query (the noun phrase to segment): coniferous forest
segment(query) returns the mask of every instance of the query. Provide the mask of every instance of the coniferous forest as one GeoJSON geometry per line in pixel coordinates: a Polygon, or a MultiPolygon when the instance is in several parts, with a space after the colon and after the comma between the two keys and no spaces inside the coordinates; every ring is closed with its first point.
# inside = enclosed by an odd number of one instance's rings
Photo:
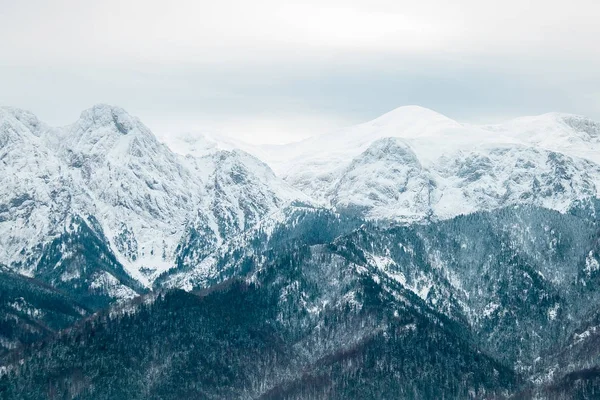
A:
{"type": "MultiPolygon", "coordinates": [[[[490,212],[482,212],[424,225],[400,226],[362,221],[355,216],[302,207],[288,211],[290,220],[279,223],[269,235],[259,229],[244,239],[245,245],[220,253],[219,274],[196,284],[192,290],[160,288],[105,307],[76,291],[68,294],[35,280],[4,272],[2,282],[2,335],[19,344],[3,348],[0,393],[6,399],[179,399],[183,398],[340,399],[422,399],[505,398],[592,399],[598,397],[600,348],[596,347],[600,314],[598,310],[600,269],[591,268],[600,253],[596,203],[585,203],[566,214],[534,207],[513,207],[490,212]]],[[[77,249],[89,255],[89,236],[82,234],[77,249]]],[[[168,273],[160,281],[170,282],[168,273]]]]}

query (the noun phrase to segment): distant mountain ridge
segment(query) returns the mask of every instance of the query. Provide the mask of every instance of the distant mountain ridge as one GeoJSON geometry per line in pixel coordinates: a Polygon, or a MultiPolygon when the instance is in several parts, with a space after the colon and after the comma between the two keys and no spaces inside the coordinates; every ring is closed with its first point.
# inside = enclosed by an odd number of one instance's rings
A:
{"type": "Polygon", "coordinates": [[[415,106],[399,108],[369,122],[305,140],[298,143],[280,146],[269,154],[264,152],[264,160],[286,181],[327,206],[340,206],[361,209],[363,214],[371,218],[416,219],[432,216],[441,219],[485,209],[492,209],[518,203],[539,205],[564,212],[574,201],[596,195],[600,177],[598,170],[600,147],[597,139],[598,123],[582,116],[554,113],[524,118],[493,126],[461,124],[431,110],[415,106]],[[385,160],[385,146],[375,144],[381,139],[389,144],[392,139],[401,147],[414,154],[414,162],[418,164],[420,173],[409,175],[407,182],[386,182],[390,171],[403,169],[402,161],[376,161],[377,157],[385,160]],[[419,200],[410,215],[400,209],[406,207],[403,199],[422,195],[423,179],[429,180],[427,201],[419,200]],[[556,170],[565,171],[563,178],[573,179],[573,183],[553,181],[549,176],[556,170]],[[350,169],[357,165],[364,165],[364,171],[356,173],[350,182],[350,169]]]}

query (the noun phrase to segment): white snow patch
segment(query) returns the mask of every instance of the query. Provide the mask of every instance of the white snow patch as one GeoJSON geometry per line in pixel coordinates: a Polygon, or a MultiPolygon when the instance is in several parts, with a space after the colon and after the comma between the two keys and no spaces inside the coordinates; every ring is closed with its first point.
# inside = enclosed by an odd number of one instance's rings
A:
{"type": "Polygon", "coordinates": [[[594,256],[594,252],[590,251],[587,256],[586,259],[586,264],[584,270],[587,274],[588,276],[592,273],[598,271],[600,268],[600,264],[596,259],[594,256]]]}
{"type": "Polygon", "coordinates": [[[556,303],[553,307],[549,308],[547,312],[548,319],[553,322],[556,318],[558,314],[558,311],[560,307],[560,303],[556,303]]]}
{"type": "Polygon", "coordinates": [[[105,290],[108,295],[115,298],[120,301],[127,300],[136,297],[137,293],[130,288],[120,283],[118,279],[111,274],[105,271],[103,271],[97,275],[91,283],[90,288],[95,289],[100,289],[105,290]]]}
{"type": "Polygon", "coordinates": [[[488,317],[492,315],[500,306],[500,304],[493,302],[492,302],[487,305],[486,306],[483,311],[483,315],[484,317],[488,317]]]}

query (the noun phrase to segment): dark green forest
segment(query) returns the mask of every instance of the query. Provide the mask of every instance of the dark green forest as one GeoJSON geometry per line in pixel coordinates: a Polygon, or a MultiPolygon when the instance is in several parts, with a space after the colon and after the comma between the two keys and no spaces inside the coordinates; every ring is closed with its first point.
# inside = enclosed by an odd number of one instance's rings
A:
{"type": "MultiPolygon", "coordinates": [[[[177,274],[193,271],[206,255],[197,231],[180,246],[179,266],[161,277],[152,291],[144,292],[134,299],[105,306],[102,299],[87,294],[85,277],[77,288],[57,285],[53,274],[43,275],[44,282],[3,272],[0,281],[1,336],[7,340],[0,356],[0,396],[7,399],[525,399],[595,399],[600,395],[600,293],[599,288],[600,230],[596,219],[598,203],[585,203],[565,214],[534,207],[513,207],[420,225],[394,225],[371,222],[325,210],[291,207],[286,218],[271,229],[256,229],[216,255],[216,276],[195,281],[191,292],[164,287],[177,274]],[[14,304],[20,300],[23,305],[17,314],[14,304]]],[[[74,250],[70,267],[92,272],[109,269],[119,275],[119,265],[92,230],[80,230],[61,240],[74,250]]],[[[51,245],[44,259],[46,264],[65,246],[51,245]]]]}

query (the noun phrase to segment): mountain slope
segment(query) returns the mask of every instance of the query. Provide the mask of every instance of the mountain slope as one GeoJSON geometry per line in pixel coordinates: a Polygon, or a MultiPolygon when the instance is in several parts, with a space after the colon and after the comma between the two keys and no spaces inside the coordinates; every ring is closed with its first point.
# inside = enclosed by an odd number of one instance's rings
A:
{"type": "MultiPolygon", "coordinates": [[[[290,257],[306,245],[319,249],[321,268],[332,263],[330,257],[341,257],[375,280],[384,289],[399,286],[414,299],[419,299],[432,309],[462,326],[465,332],[471,332],[481,349],[538,383],[538,377],[554,367],[552,354],[568,345],[569,337],[581,337],[583,331],[595,332],[594,322],[584,329],[580,324],[594,308],[600,298],[597,286],[600,270],[597,266],[600,252],[597,219],[598,203],[583,203],[565,214],[534,206],[506,208],[489,212],[481,212],[423,225],[399,226],[362,222],[349,216],[336,216],[331,212],[295,210],[280,225],[258,230],[229,249],[212,255],[210,262],[200,263],[198,270],[182,271],[165,280],[165,286],[194,287],[209,287],[233,276],[247,276],[255,269],[260,269],[279,257],[290,257]]],[[[574,369],[591,365],[581,359],[571,363],[574,369]]]]}
{"type": "Polygon", "coordinates": [[[39,135],[39,129],[44,129],[41,123],[30,114],[13,109],[0,109],[0,184],[2,189],[0,193],[0,263],[11,266],[22,273],[31,275],[40,254],[38,245],[48,237],[56,233],[57,228],[73,210],[72,199],[78,189],[72,182],[61,162],[47,147],[39,135]]]}
{"type": "Polygon", "coordinates": [[[142,287],[149,287],[157,276],[178,265],[179,249],[190,241],[190,231],[203,231],[210,249],[253,226],[263,218],[296,199],[308,200],[305,196],[276,177],[268,166],[243,151],[217,151],[203,157],[179,156],[163,144],[137,119],[120,108],[106,105],[97,105],[84,111],[74,124],[61,128],[48,127],[29,113],[15,109],[2,109],[2,183],[0,213],[1,241],[0,262],[19,272],[40,278],[53,285],[76,292],[85,297],[89,294],[121,299],[136,295],[142,287]],[[94,256],[90,257],[90,239],[94,244],[94,256]],[[85,227],[74,233],[73,225],[85,227]]]}
{"type": "Polygon", "coordinates": [[[170,266],[168,257],[174,251],[187,217],[194,209],[202,192],[201,185],[190,171],[182,167],[177,156],[157,140],[151,132],[138,120],[119,108],[102,105],[98,105],[82,113],[80,119],[74,124],[61,130],[49,132],[48,141],[56,140],[56,151],[69,167],[72,174],[83,184],[93,201],[92,208],[89,213],[97,218],[120,261],[135,278],[145,283],[147,278],[139,271],[143,268],[150,270],[163,270],[170,266]]]}
{"type": "Polygon", "coordinates": [[[477,146],[446,155],[435,164],[427,166],[423,165],[410,144],[403,139],[387,138],[376,141],[366,150],[350,162],[348,166],[339,172],[335,182],[327,193],[331,205],[340,210],[352,210],[371,219],[385,219],[405,222],[452,218],[457,215],[496,209],[516,204],[529,204],[565,212],[580,200],[597,197],[597,186],[600,182],[600,166],[589,161],[570,157],[560,153],[519,145],[509,145],[477,146]]]}
{"type": "Polygon", "coordinates": [[[600,143],[599,137],[600,133],[600,123],[583,116],[560,113],[548,113],[543,115],[528,117],[522,117],[500,124],[481,127],[495,135],[501,134],[511,137],[518,141],[556,152],[563,152],[572,156],[588,159],[596,163],[600,162],[597,154],[597,150],[600,143]]]}
{"type": "Polygon", "coordinates": [[[214,255],[215,274],[190,286],[207,288],[190,294],[175,290],[129,302],[44,342],[4,358],[3,364],[10,372],[1,385],[13,397],[34,398],[47,391],[82,398],[167,398],[171,397],[268,398],[508,398],[511,394],[539,392],[542,399],[548,393],[573,393],[572,381],[583,368],[595,368],[594,331],[598,319],[593,317],[600,294],[597,289],[600,276],[600,231],[597,225],[598,202],[586,202],[564,214],[531,205],[477,213],[423,225],[397,226],[365,222],[327,210],[294,208],[278,221],[246,232],[235,245],[214,255]],[[576,351],[554,375],[566,379],[562,386],[549,374],[573,343],[583,345],[590,359],[578,359],[576,351]],[[26,367],[14,367],[18,359],[24,359],[26,367]]]}
{"type": "Polygon", "coordinates": [[[50,128],[25,111],[0,108],[0,286],[7,290],[0,305],[0,392],[7,397],[148,398],[510,398],[592,398],[597,392],[600,361],[598,302],[600,298],[600,232],[598,225],[600,168],[596,155],[600,125],[582,117],[554,113],[481,128],[460,123],[421,107],[403,107],[365,124],[279,148],[267,160],[276,171],[249,153],[207,140],[177,154],[159,141],[141,122],[116,106],[98,105],[83,112],[80,119],[68,127],[50,128]]]}
{"type": "Polygon", "coordinates": [[[375,142],[359,156],[353,159],[351,163],[341,172],[339,179],[332,188],[329,195],[332,205],[337,209],[356,212],[362,215],[366,214],[376,219],[395,217],[406,221],[423,218],[431,213],[431,195],[435,185],[432,175],[421,165],[416,155],[408,145],[400,139],[392,138],[386,138],[375,142]]]}
{"type": "Polygon", "coordinates": [[[76,302],[68,296],[36,280],[29,278],[0,269],[0,354],[2,355],[9,351],[37,341],[73,324],[80,319],[90,314],[90,310],[76,302]]]}
{"type": "Polygon", "coordinates": [[[479,398],[503,392],[517,383],[517,377],[506,367],[478,351],[453,322],[433,312],[418,299],[391,282],[393,289],[383,290],[370,275],[352,263],[320,246],[314,246],[271,260],[270,265],[254,273],[249,282],[234,280],[198,293],[170,292],[128,314],[115,318],[101,317],[46,343],[40,353],[36,348],[24,355],[28,369],[16,369],[2,387],[9,396],[32,398],[48,393],[86,398],[290,398],[438,398],[441,394],[455,398],[479,398]],[[47,375],[57,376],[48,385],[47,375]]]}
{"type": "Polygon", "coordinates": [[[442,219],[473,212],[504,207],[513,204],[533,204],[564,212],[578,200],[596,197],[600,178],[597,154],[600,148],[597,138],[598,123],[582,117],[560,114],[551,114],[519,120],[496,126],[478,126],[461,124],[431,110],[411,106],[396,109],[372,121],[293,144],[281,146],[265,159],[286,181],[324,205],[354,210],[371,219],[388,219],[404,222],[434,218],[442,219]]]}

